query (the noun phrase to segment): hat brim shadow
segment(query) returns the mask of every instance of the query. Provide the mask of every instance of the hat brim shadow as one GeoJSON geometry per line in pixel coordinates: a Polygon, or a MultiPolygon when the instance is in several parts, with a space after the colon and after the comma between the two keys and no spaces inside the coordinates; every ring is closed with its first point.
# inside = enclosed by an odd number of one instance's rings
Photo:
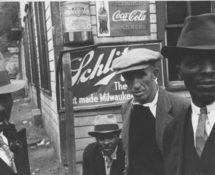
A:
{"type": "Polygon", "coordinates": [[[94,131],[88,132],[89,135],[93,137],[105,136],[106,135],[113,134],[117,134],[118,132],[118,135],[121,131],[121,129],[117,129],[119,130],[108,131],[104,131],[98,132],[94,131]]]}
{"type": "Polygon", "coordinates": [[[202,46],[186,47],[169,46],[164,46],[161,51],[161,54],[165,57],[169,59],[173,59],[178,58],[183,55],[187,53],[192,53],[202,51],[207,51],[207,53],[214,53],[215,55],[215,45],[213,46],[209,45],[211,46],[202,46]]]}

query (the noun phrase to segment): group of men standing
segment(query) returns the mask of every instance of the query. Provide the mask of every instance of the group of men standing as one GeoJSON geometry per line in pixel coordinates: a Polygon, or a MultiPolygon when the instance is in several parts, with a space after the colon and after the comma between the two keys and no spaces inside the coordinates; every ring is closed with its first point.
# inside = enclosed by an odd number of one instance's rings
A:
{"type": "Polygon", "coordinates": [[[215,175],[215,152],[213,148],[215,147],[215,130],[213,126],[215,122],[215,14],[206,14],[188,17],[185,19],[184,26],[176,46],[164,46],[160,53],[152,50],[141,48],[132,49],[114,60],[112,64],[116,74],[121,74],[134,97],[122,105],[122,113],[123,125],[121,134],[122,138],[122,144],[119,138],[119,130],[116,119],[112,116],[100,116],[102,121],[95,123],[95,131],[89,135],[96,137],[97,143],[91,144],[84,150],[83,169],[84,175],[178,175],[215,175]],[[164,57],[170,59],[174,59],[179,62],[177,69],[179,74],[191,96],[191,100],[176,95],[165,90],[158,86],[157,81],[159,70],[156,63],[164,57]],[[98,161],[103,166],[99,167],[98,161]],[[97,162],[96,166],[92,165],[97,162]]]}

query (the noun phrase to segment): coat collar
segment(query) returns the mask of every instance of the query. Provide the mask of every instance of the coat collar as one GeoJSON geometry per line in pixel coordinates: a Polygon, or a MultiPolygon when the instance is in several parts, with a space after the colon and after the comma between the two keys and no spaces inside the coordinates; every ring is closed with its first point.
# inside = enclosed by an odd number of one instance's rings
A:
{"type": "Polygon", "coordinates": [[[157,106],[156,115],[156,127],[155,125],[156,133],[156,139],[158,146],[162,152],[163,146],[163,135],[164,129],[166,126],[172,119],[173,118],[171,114],[172,110],[172,102],[171,104],[169,97],[168,99],[168,94],[164,90],[160,88],[159,93],[157,106]]]}
{"type": "Polygon", "coordinates": [[[177,158],[177,160],[178,164],[176,173],[177,175],[181,175],[182,171],[182,165],[184,149],[183,150],[185,131],[185,126],[188,118],[191,114],[191,106],[190,106],[186,108],[178,115],[181,117],[177,117],[177,134],[176,134],[178,138],[179,152],[177,158]]]}

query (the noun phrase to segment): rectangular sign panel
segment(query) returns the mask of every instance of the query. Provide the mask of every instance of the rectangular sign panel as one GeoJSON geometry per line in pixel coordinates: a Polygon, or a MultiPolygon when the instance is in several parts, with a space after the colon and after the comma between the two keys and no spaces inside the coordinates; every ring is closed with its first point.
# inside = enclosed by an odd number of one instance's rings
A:
{"type": "Polygon", "coordinates": [[[146,44],[118,44],[102,46],[94,46],[86,48],[78,49],[71,52],[72,82],[74,98],[73,101],[74,106],[80,106],[97,105],[110,103],[115,102],[122,102],[131,98],[132,96],[129,92],[126,83],[121,75],[116,75],[111,68],[112,61],[117,57],[124,53],[129,49],[134,48],[148,48],[153,50],[160,51],[160,43],[150,43],[146,44]]]}
{"type": "Polygon", "coordinates": [[[97,26],[98,36],[137,36],[150,35],[150,16],[149,1],[108,1],[110,2],[104,1],[99,1],[96,3],[97,15],[97,26]]]}

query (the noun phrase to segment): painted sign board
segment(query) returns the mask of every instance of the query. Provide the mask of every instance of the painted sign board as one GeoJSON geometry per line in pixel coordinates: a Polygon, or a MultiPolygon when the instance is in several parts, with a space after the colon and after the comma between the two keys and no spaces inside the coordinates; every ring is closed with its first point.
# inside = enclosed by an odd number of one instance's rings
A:
{"type": "Polygon", "coordinates": [[[150,35],[150,14],[149,1],[108,1],[110,2],[104,1],[98,1],[96,5],[97,13],[97,26],[98,36],[137,36],[150,35]]]}
{"type": "Polygon", "coordinates": [[[134,48],[148,48],[156,51],[160,51],[161,43],[152,43],[142,44],[140,43],[136,44],[124,44],[102,45],[97,45],[86,48],[81,48],[74,50],[70,52],[71,60],[72,84],[74,97],[73,100],[73,106],[81,106],[98,105],[111,103],[116,102],[123,102],[128,99],[132,98],[132,94],[130,93],[126,84],[122,76],[120,75],[115,75],[115,72],[111,69],[112,61],[117,57],[124,53],[128,50],[134,48]]]}

